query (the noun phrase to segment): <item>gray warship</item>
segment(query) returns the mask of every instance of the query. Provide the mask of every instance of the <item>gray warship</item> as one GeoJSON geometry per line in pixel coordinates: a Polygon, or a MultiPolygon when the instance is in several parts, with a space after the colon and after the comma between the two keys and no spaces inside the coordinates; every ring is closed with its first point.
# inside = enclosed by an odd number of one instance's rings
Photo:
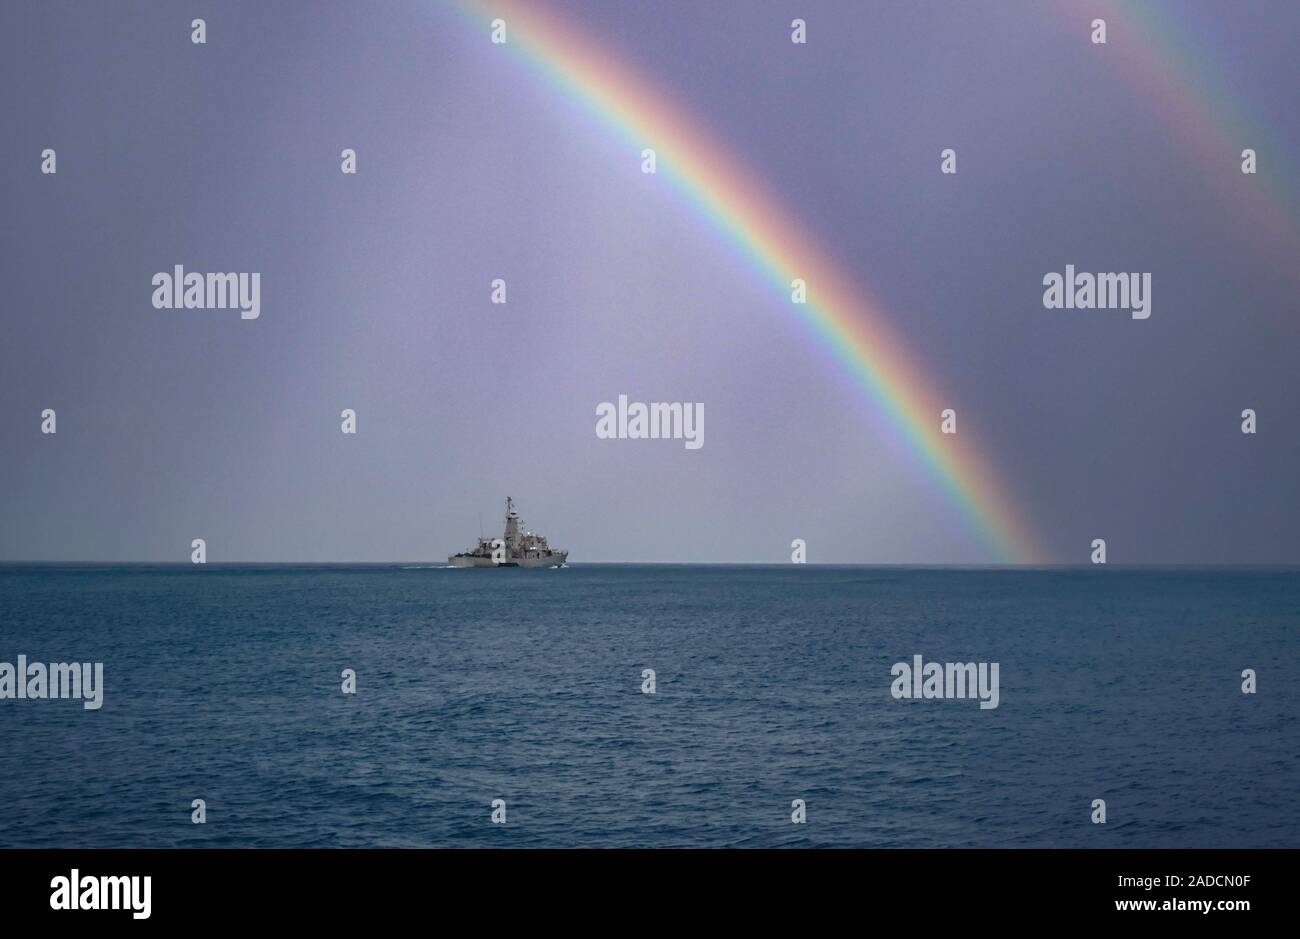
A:
{"type": "Polygon", "coordinates": [[[497,567],[561,567],[566,563],[568,552],[550,548],[545,536],[529,531],[520,532],[520,522],[511,497],[507,497],[505,531],[502,538],[480,537],[475,548],[448,557],[449,565],[462,568],[497,567]]]}

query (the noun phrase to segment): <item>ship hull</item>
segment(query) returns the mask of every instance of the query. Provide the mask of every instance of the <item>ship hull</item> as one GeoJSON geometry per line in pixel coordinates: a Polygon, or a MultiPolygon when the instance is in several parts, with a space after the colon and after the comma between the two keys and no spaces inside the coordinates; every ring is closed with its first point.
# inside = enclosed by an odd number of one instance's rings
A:
{"type": "Polygon", "coordinates": [[[557,553],[546,557],[538,558],[525,558],[515,559],[514,563],[521,567],[535,568],[538,567],[559,567],[565,564],[567,557],[567,552],[565,553],[557,553]]]}
{"type": "Polygon", "coordinates": [[[486,557],[466,556],[450,556],[448,559],[450,566],[461,568],[488,567],[492,567],[496,566],[491,559],[486,557]]]}
{"type": "Polygon", "coordinates": [[[523,558],[511,559],[499,564],[495,563],[490,557],[474,556],[452,556],[447,559],[452,567],[463,568],[519,567],[526,568],[545,568],[560,567],[565,564],[567,557],[567,552],[539,558],[523,558]]]}

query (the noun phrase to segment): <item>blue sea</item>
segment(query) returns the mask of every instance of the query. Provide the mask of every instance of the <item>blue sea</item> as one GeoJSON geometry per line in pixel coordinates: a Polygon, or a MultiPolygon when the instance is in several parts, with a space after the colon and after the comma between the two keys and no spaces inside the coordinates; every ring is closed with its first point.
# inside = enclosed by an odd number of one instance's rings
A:
{"type": "Polygon", "coordinates": [[[0,847],[316,847],[569,846],[1122,847],[1300,847],[1300,571],[1283,569],[934,569],[785,566],[578,565],[560,570],[457,570],[418,566],[91,566],[0,566],[0,662],[103,662],[103,708],[93,712],[74,700],[0,700],[0,847]],[[977,700],[895,700],[890,666],[919,654],[928,662],[999,662],[999,706],[982,710],[977,700]],[[1243,695],[1241,672],[1255,669],[1259,691],[1243,695]],[[206,824],[192,824],[192,800],[206,801],[206,824]],[[356,694],[341,692],[343,669],[356,671],[356,694]],[[807,823],[791,824],[794,799],[805,800],[807,823]],[[1092,824],[1093,799],[1106,801],[1106,823],[1092,824]],[[495,799],[505,800],[506,824],[490,821],[495,799]],[[655,671],[655,694],[643,694],[643,669],[655,671]]]}

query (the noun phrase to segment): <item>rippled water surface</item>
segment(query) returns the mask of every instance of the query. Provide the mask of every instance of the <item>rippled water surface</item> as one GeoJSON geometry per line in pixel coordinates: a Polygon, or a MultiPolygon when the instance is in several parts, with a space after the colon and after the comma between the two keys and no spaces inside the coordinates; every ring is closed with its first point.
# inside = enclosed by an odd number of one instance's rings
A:
{"type": "Polygon", "coordinates": [[[0,661],[104,662],[104,706],[89,712],[76,701],[0,700],[0,846],[1228,846],[1300,846],[1300,572],[1284,570],[930,570],[893,568],[578,566],[557,571],[468,571],[413,567],[0,567],[0,661]],[[919,653],[927,660],[999,662],[1000,705],[983,711],[974,700],[905,701],[892,698],[890,667],[919,653]],[[790,824],[791,800],[806,800],[808,824],[790,824]],[[1241,694],[1244,668],[1258,671],[1259,693],[1241,694]],[[344,668],[358,673],[356,696],[339,691],[344,668]],[[1107,800],[1107,824],[1088,821],[1096,797],[1107,800]],[[507,824],[490,823],[491,802],[506,799],[507,824]],[[207,802],[207,824],[189,820],[196,797],[207,802]],[[656,670],[657,694],[640,692],[645,668],[656,670]]]}

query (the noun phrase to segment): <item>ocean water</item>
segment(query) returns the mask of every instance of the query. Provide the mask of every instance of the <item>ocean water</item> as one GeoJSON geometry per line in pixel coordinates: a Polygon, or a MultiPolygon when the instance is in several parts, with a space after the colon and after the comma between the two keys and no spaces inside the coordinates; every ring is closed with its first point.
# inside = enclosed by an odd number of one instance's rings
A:
{"type": "Polygon", "coordinates": [[[821,567],[576,566],[561,570],[464,571],[414,566],[41,566],[0,566],[0,661],[104,662],[104,707],[90,712],[73,700],[0,700],[0,846],[344,846],[1083,846],[1300,846],[1300,571],[1286,570],[1122,569],[1018,570],[821,567]],[[999,707],[981,710],[976,700],[894,700],[890,666],[920,653],[926,661],[999,662],[999,707]],[[1258,694],[1241,693],[1242,669],[1257,670],[1258,694]],[[342,669],[356,670],[358,694],[340,692],[342,669]],[[191,800],[206,800],[207,824],[191,824],[191,800]],[[1107,823],[1090,823],[1092,799],[1107,801],[1107,823]],[[806,800],[807,823],[791,824],[792,799],[806,800]],[[506,800],[506,825],[491,824],[492,800],[506,800]],[[641,693],[644,668],[656,670],[656,694],[641,693]]]}

